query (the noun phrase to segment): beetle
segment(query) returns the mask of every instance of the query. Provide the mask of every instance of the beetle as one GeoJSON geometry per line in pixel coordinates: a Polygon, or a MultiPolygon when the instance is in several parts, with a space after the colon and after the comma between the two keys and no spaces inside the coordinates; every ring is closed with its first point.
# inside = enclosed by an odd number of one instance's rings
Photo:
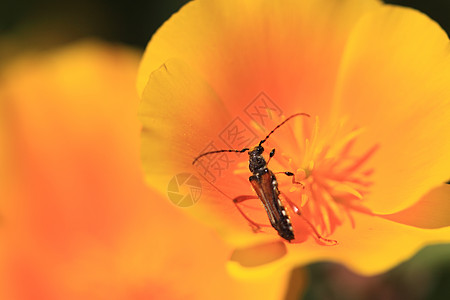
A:
{"type": "MultiPolygon", "coordinates": [[[[226,152],[231,152],[242,153],[248,151],[249,159],[249,169],[252,175],[248,178],[256,195],[242,195],[233,199],[233,201],[239,211],[250,224],[256,232],[262,226],[256,223],[247,216],[238,205],[238,204],[250,199],[260,199],[264,207],[272,227],[277,231],[280,237],[290,242],[295,239],[295,235],[290,217],[287,212],[280,195],[281,193],[278,187],[278,182],[275,174],[282,174],[292,177],[292,183],[303,185],[301,182],[296,181],[294,173],[290,172],[280,172],[274,173],[268,168],[268,164],[275,153],[275,149],[271,149],[267,162],[263,156],[264,150],[263,145],[272,134],[280,127],[293,118],[301,116],[310,117],[310,115],[305,113],[297,113],[292,115],[279,124],[263,139],[254,148],[244,148],[240,150],[231,149],[211,151],[203,153],[198,156],[193,160],[192,164],[195,164],[201,157],[212,154],[226,152]]],[[[297,215],[301,216],[313,231],[318,240],[332,244],[337,244],[337,241],[324,238],[319,234],[310,221],[303,216],[297,206],[291,201],[287,197],[283,197],[297,215]]]]}

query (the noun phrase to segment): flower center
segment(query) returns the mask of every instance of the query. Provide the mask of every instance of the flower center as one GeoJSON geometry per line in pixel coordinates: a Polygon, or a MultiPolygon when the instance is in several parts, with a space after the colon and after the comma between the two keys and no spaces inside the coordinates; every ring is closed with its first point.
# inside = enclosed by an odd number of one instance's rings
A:
{"type": "MultiPolygon", "coordinates": [[[[356,142],[364,130],[360,129],[347,130],[344,121],[329,128],[320,128],[319,120],[317,116],[315,119],[308,119],[296,120],[295,125],[285,126],[289,128],[281,129],[266,143],[265,147],[269,152],[271,148],[276,148],[276,153],[268,166],[273,172],[288,171],[295,174],[295,180],[302,183],[297,185],[281,174],[277,176],[280,191],[291,200],[301,211],[302,216],[306,218],[322,236],[329,236],[348,218],[352,226],[355,227],[355,222],[351,214],[353,210],[364,213],[372,213],[363,204],[364,196],[368,194],[371,184],[370,177],[374,169],[367,166],[367,162],[377,149],[379,145],[375,145],[364,151],[360,152],[354,149],[356,142]]],[[[291,218],[295,218],[295,206],[291,210],[291,218]]]]}
{"type": "Polygon", "coordinates": [[[326,236],[332,234],[338,226],[343,223],[346,216],[354,228],[355,224],[351,214],[352,210],[367,213],[371,213],[363,204],[364,197],[369,191],[371,185],[370,176],[375,170],[367,166],[366,162],[376,151],[379,145],[375,145],[360,154],[354,151],[354,146],[359,136],[364,133],[362,129],[345,130],[345,120],[333,129],[325,131],[321,130],[318,117],[315,117],[312,128],[308,130],[308,122],[310,125],[312,120],[303,121],[303,126],[295,126],[294,131],[298,151],[291,156],[283,154],[288,168],[292,168],[305,187],[293,187],[289,191],[300,190],[301,196],[300,206],[303,214],[316,228],[320,233],[326,236]]]}

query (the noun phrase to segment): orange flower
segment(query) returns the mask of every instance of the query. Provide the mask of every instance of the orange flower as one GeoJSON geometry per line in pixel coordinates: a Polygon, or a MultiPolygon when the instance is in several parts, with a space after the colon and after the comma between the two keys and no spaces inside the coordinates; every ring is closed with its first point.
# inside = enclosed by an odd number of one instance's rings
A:
{"type": "MultiPolygon", "coordinates": [[[[140,113],[144,127],[142,135],[143,160],[148,182],[163,194],[171,177],[182,172],[197,174],[202,180],[203,191],[200,200],[185,211],[218,230],[229,244],[237,248],[241,256],[232,258],[229,268],[238,275],[285,268],[320,260],[340,262],[359,272],[370,274],[381,272],[408,258],[425,244],[449,240],[450,222],[447,203],[450,198],[450,187],[443,184],[450,177],[450,137],[448,131],[450,116],[450,62],[448,38],[438,25],[417,11],[383,4],[376,0],[240,1],[219,0],[215,1],[198,0],[188,4],[162,26],[149,43],[140,66],[138,89],[142,99],[140,113]],[[284,117],[300,112],[310,114],[312,118],[296,117],[276,130],[264,144],[266,157],[272,148],[277,150],[268,167],[273,171],[292,172],[301,185],[281,174],[276,174],[282,201],[293,224],[295,239],[286,245],[288,253],[275,261],[249,263],[257,246],[259,255],[286,242],[271,227],[263,227],[264,234],[255,232],[231,200],[240,195],[255,195],[248,180],[248,154],[223,153],[201,157],[193,167],[192,162],[200,153],[220,149],[239,149],[254,147],[284,117]],[[326,247],[319,239],[318,235],[338,241],[339,245],[326,247]],[[248,269],[248,265],[261,267],[248,269]]],[[[238,204],[244,214],[254,223],[268,223],[266,213],[255,199],[238,204]]]]}
{"type": "Polygon", "coordinates": [[[93,42],[84,42],[44,55],[27,55],[12,63],[3,71],[0,86],[0,180],[1,247],[0,258],[1,273],[0,299],[9,299],[248,299],[255,295],[278,299],[283,295],[287,273],[251,280],[241,281],[230,277],[226,269],[226,263],[230,250],[215,233],[187,217],[146,187],[141,175],[139,152],[139,125],[136,114],[138,103],[134,85],[139,56],[134,50],[93,42]]]}

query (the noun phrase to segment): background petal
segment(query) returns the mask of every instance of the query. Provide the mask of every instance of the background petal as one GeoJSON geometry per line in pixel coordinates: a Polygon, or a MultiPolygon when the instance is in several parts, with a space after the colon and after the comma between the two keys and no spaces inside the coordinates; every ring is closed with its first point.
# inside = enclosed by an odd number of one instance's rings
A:
{"type": "Polygon", "coordinates": [[[390,213],[408,207],[428,191],[448,180],[450,167],[448,156],[450,152],[450,89],[448,83],[450,79],[450,58],[448,38],[443,30],[426,16],[414,10],[391,6],[387,6],[363,17],[350,36],[342,64],[337,92],[337,106],[336,115],[349,115],[353,125],[367,129],[358,141],[362,152],[377,143],[380,147],[369,162],[375,171],[372,178],[375,183],[367,197],[369,207],[378,213],[390,213]]]}
{"type": "Polygon", "coordinates": [[[0,299],[97,299],[248,299],[254,296],[261,298],[278,299],[283,295],[288,274],[279,274],[243,281],[230,277],[225,265],[232,252],[218,235],[176,209],[158,194],[150,190],[144,182],[139,152],[140,125],[136,115],[138,104],[134,83],[139,55],[133,50],[100,43],[84,42],[45,54],[28,56],[12,63],[3,71],[0,86],[0,143],[5,147],[0,150],[1,173],[8,181],[0,181],[0,206],[1,222],[0,233],[0,299]]]}

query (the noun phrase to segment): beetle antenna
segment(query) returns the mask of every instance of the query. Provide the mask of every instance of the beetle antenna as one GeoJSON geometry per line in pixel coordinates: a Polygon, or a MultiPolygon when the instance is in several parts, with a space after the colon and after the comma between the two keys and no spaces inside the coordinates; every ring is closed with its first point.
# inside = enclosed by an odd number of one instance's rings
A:
{"type": "Polygon", "coordinates": [[[203,153],[196,157],[192,163],[193,164],[195,164],[196,161],[202,157],[207,155],[212,154],[226,152],[231,152],[242,153],[249,150],[249,148],[243,148],[245,149],[237,150],[230,149],[228,150],[219,150],[207,152],[203,153]]]}
{"type": "Polygon", "coordinates": [[[259,142],[259,146],[261,146],[270,136],[276,130],[291,119],[298,116],[303,116],[310,117],[310,115],[306,113],[297,113],[292,115],[282,122],[275,127],[264,139],[259,142]]]}

